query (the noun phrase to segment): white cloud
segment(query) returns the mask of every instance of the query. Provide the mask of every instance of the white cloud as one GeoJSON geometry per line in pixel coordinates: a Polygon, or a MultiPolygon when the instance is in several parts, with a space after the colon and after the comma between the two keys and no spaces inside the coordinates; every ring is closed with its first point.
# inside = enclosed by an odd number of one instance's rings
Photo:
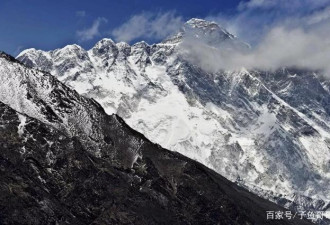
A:
{"type": "Polygon", "coordinates": [[[329,62],[330,56],[330,33],[321,33],[313,31],[307,31],[299,28],[295,29],[288,29],[284,27],[274,27],[256,47],[247,52],[243,52],[231,50],[210,48],[204,42],[192,41],[187,39],[183,42],[182,47],[184,51],[184,57],[191,62],[200,66],[206,70],[213,72],[224,69],[239,69],[243,67],[250,69],[276,69],[284,67],[296,67],[317,70],[323,70],[330,75],[330,66],[329,62]]]}
{"type": "Polygon", "coordinates": [[[303,10],[304,11],[313,10],[316,8],[322,7],[330,2],[327,0],[251,0],[249,1],[241,1],[238,6],[239,11],[240,10],[262,9],[277,9],[293,11],[299,11],[303,10]]]}
{"type": "Polygon", "coordinates": [[[159,40],[164,38],[176,31],[180,28],[183,23],[182,17],[178,16],[173,12],[160,13],[156,14],[148,12],[143,13],[132,16],[129,20],[119,27],[113,30],[111,33],[117,41],[124,41],[129,42],[135,39],[140,38],[156,39],[159,40]]]}
{"type": "Polygon", "coordinates": [[[309,16],[305,19],[307,24],[310,25],[311,25],[323,22],[330,19],[330,6],[325,8],[324,9],[314,13],[309,16]]]}
{"type": "Polygon", "coordinates": [[[330,12],[328,8],[330,5],[330,0],[254,0],[243,1],[238,5],[236,13],[230,15],[220,14],[209,17],[206,19],[211,19],[223,25],[230,32],[253,45],[259,43],[263,37],[275,27],[283,25],[294,28],[306,26],[305,27],[309,26],[313,23],[317,23],[321,20],[324,20],[329,17],[330,12]],[[311,22],[307,22],[308,19],[311,22]]]}
{"type": "MultiPolygon", "coordinates": [[[[229,30],[236,30],[239,35],[243,31],[250,32],[253,34],[263,33],[250,51],[243,51],[209,48],[204,41],[192,40],[189,38],[185,39],[182,45],[184,52],[183,56],[188,60],[208,70],[213,72],[224,69],[239,69],[243,67],[250,69],[276,69],[284,67],[296,67],[314,70],[323,70],[326,76],[330,77],[330,7],[322,7],[306,14],[301,14],[287,15],[283,18],[279,19],[277,18],[265,28],[261,25],[257,28],[253,26],[256,18],[260,19],[263,17],[256,17],[251,19],[246,12],[242,12],[233,17],[219,16],[213,19],[220,21],[224,26],[229,25],[229,30]],[[242,23],[244,17],[246,23],[242,23]]],[[[266,1],[254,1],[254,4],[262,4],[266,1]]]]}
{"type": "Polygon", "coordinates": [[[264,8],[268,8],[273,6],[276,2],[277,1],[260,0],[249,0],[251,1],[244,2],[240,2],[238,6],[238,9],[241,10],[252,8],[257,8],[259,7],[264,8]]]}
{"type": "Polygon", "coordinates": [[[106,23],[107,21],[108,20],[102,17],[98,17],[93,23],[91,27],[78,31],[77,30],[77,35],[79,39],[79,41],[85,41],[90,40],[97,36],[100,36],[99,28],[101,24],[102,23],[106,23]]]}

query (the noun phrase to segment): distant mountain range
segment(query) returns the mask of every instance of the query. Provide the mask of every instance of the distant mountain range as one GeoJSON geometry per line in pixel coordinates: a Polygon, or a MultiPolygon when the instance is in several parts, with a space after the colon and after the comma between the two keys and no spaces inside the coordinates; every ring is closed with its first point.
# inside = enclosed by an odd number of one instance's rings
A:
{"type": "MultiPolygon", "coordinates": [[[[251,47],[215,23],[199,19],[190,19],[178,33],[158,44],[149,45],[144,42],[139,42],[131,46],[124,42],[116,43],[110,39],[102,39],[94,47],[87,51],[77,45],[71,45],[51,51],[28,49],[19,54],[17,59],[27,66],[50,73],[66,85],[74,89],[80,94],[97,101],[88,100],[71,91],[59,91],[53,94],[51,85],[40,81],[46,87],[39,91],[38,85],[26,80],[23,85],[12,86],[10,82],[6,84],[9,92],[12,88],[22,90],[14,92],[22,97],[2,91],[1,101],[15,110],[68,133],[70,137],[78,136],[81,143],[93,157],[104,157],[125,159],[125,164],[128,169],[139,157],[138,150],[128,146],[143,146],[140,138],[128,135],[133,139],[125,140],[125,133],[117,132],[126,147],[131,151],[123,155],[121,150],[110,151],[105,150],[115,140],[106,137],[104,131],[115,129],[117,121],[114,115],[108,117],[101,113],[101,105],[108,115],[115,113],[124,119],[127,124],[161,146],[180,153],[198,161],[232,181],[260,195],[286,207],[296,208],[298,205],[307,209],[328,210],[330,206],[330,89],[329,81],[322,80],[316,72],[294,68],[283,68],[273,71],[247,70],[243,68],[238,70],[210,72],[187,58],[182,42],[188,38],[196,42],[201,42],[208,48],[214,48],[220,51],[224,49],[236,49],[247,51],[251,47]],[[19,99],[31,96],[38,96],[32,99],[36,103],[12,103],[13,97],[19,99]],[[31,93],[24,91],[27,86],[32,88],[31,93]],[[58,112],[51,108],[54,104],[59,107],[58,112]]],[[[19,65],[20,70],[38,74],[38,70],[28,69],[19,65]]],[[[171,157],[179,157],[182,165],[181,155],[161,150],[171,157]]],[[[47,78],[64,89],[70,90],[53,78],[47,78]]],[[[1,72],[8,74],[17,74],[15,65],[11,72],[1,72]]],[[[20,76],[26,76],[24,72],[20,72],[20,76]]],[[[32,79],[37,79],[39,75],[34,75],[32,79]]]]}

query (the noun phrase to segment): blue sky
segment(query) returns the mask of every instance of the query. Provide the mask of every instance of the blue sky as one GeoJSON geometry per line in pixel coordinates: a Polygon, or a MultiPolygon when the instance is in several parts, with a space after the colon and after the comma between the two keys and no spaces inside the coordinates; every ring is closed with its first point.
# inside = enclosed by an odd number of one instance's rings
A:
{"type": "MultiPolygon", "coordinates": [[[[275,27],[284,24],[289,27],[307,30],[311,27],[318,27],[313,24],[324,24],[329,25],[330,13],[330,0],[189,0],[169,0],[165,1],[153,0],[56,0],[0,0],[0,49],[15,56],[24,49],[33,47],[44,50],[50,50],[62,47],[68,44],[77,43],[86,49],[90,48],[99,40],[104,37],[112,38],[117,41],[125,41],[131,43],[141,40],[151,43],[159,41],[177,30],[183,22],[193,17],[204,18],[210,20],[214,20],[234,34],[253,45],[257,43],[275,27]]],[[[326,26],[318,26],[323,28],[326,26]]]]}
{"type": "Polygon", "coordinates": [[[182,0],[169,0],[165,1],[149,0],[55,0],[0,0],[0,49],[5,51],[11,54],[16,55],[20,50],[31,47],[47,50],[57,48],[72,43],[78,43],[86,48],[91,47],[96,41],[102,37],[112,37],[111,31],[122,24],[133,16],[145,12],[159,13],[172,11],[179,15],[184,19],[188,19],[192,17],[205,17],[209,15],[214,15],[221,11],[228,13],[235,10],[239,1],[237,0],[224,1],[214,0],[194,0],[190,1],[182,0]],[[88,40],[82,40],[76,33],[92,26],[97,18],[102,18],[99,27],[99,34],[88,40]]]}

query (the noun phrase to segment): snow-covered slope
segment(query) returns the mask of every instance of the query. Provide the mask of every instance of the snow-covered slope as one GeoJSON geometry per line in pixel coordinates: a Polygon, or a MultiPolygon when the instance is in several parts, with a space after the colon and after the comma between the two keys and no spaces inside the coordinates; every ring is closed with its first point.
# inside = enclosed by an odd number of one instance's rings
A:
{"type": "MultiPolygon", "coordinates": [[[[23,65],[10,56],[0,52],[0,88],[1,92],[0,99],[0,224],[33,225],[55,224],[59,225],[72,224],[76,225],[95,224],[134,224],[138,225],[153,224],[210,224],[235,225],[247,224],[264,225],[279,224],[279,220],[268,220],[265,214],[269,210],[276,212],[284,211],[284,208],[259,197],[245,189],[236,185],[205,166],[178,153],[163,149],[160,145],[152,143],[140,133],[132,129],[117,115],[107,115],[101,106],[90,99],[83,97],[61,83],[51,75],[23,65]],[[87,129],[80,129],[85,125],[87,129]],[[133,156],[138,156],[132,161],[133,156]]],[[[281,218],[282,225],[309,225],[313,222],[297,218],[281,218]]]]}
{"type": "MultiPolygon", "coordinates": [[[[110,117],[105,117],[103,108],[94,100],[83,97],[60,82],[53,76],[48,73],[33,69],[27,67],[5,54],[0,52],[0,101],[16,111],[38,120],[47,125],[50,125],[70,137],[78,139],[84,146],[84,148],[96,157],[103,157],[112,160],[115,165],[116,161],[125,167],[130,168],[133,164],[139,155],[139,149],[141,145],[137,138],[126,137],[124,142],[118,143],[119,139],[127,136],[127,134],[119,129],[122,125],[121,118],[119,119],[117,115],[113,115],[110,117]],[[118,140],[113,139],[111,135],[116,135],[118,140]],[[113,147],[116,143],[117,147],[113,147]]],[[[22,130],[25,123],[22,117],[18,131],[22,130]]]]}
{"type": "Polygon", "coordinates": [[[231,180],[237,182],[266,197],[278,202],[289,205],[291,200],[311,208],[325,209],[329,207],[330,195],[330,110],[330,95],[313,72],[290,69],[279,70],[274,72],[262,71],[248,71],[244,69],[237,71],[224,71],[212,73],[203,69],[187,60],[182,52],[182,40],[187,36],[196,40],[202,39],[210,47],[247,49],[248,46],[214,23],[198,19],[190,19],[178,33],[159,44],[149,45],[142,41],[131,46],[125,43],[115,43],[110,39],[102,39],[91,49],[87,51],[76,45],[70,45],[63,48],[48,52],[32,49],[25,50],[17,58],[25,64],[52,73],[63,82],[84,95],[93,98],[103,106],[108,114],[116,113],[124,118],[129,125],[164,147],[195,159],[212,168],[231,180]]]}

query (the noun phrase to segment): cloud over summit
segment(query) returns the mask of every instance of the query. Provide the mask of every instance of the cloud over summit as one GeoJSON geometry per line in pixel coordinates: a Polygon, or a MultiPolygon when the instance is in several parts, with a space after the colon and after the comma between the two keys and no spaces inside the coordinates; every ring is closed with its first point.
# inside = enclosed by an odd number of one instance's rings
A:
{"type": "Polygon", "coordinates": [[[330,55],[330,5],[329,1],[318,0],[314,1],[303,0],[299,1],[294,0],[288,4],[281,0],[267,1],[269,0],[250,0],[252,1],[241,3],[238,7],[237,14],[228,16],[222,14],[217,16],[209,17],[207,19],[216,21],[235,34],[242,40],[252,43],[252,48],[248,51],[244,51],[209,48],[203,40],[195,40],[185,39],[181,47],[184,51],[184,57],[205,69],[213,72],[224,69],[239,69],[243,67],[250,69],[276,69],[284,67],[296,67],[314,70],[323,70],[326,76],[330,78],[330,67],[329,63],[330,55]],[[268,18],[266,15],[271,8],[271,13],[268,18]],[[258,10],[258,14],[252,15],[251,14],[258,10]],[[295,9],[296,13],[288,13],[295,9]]]}

